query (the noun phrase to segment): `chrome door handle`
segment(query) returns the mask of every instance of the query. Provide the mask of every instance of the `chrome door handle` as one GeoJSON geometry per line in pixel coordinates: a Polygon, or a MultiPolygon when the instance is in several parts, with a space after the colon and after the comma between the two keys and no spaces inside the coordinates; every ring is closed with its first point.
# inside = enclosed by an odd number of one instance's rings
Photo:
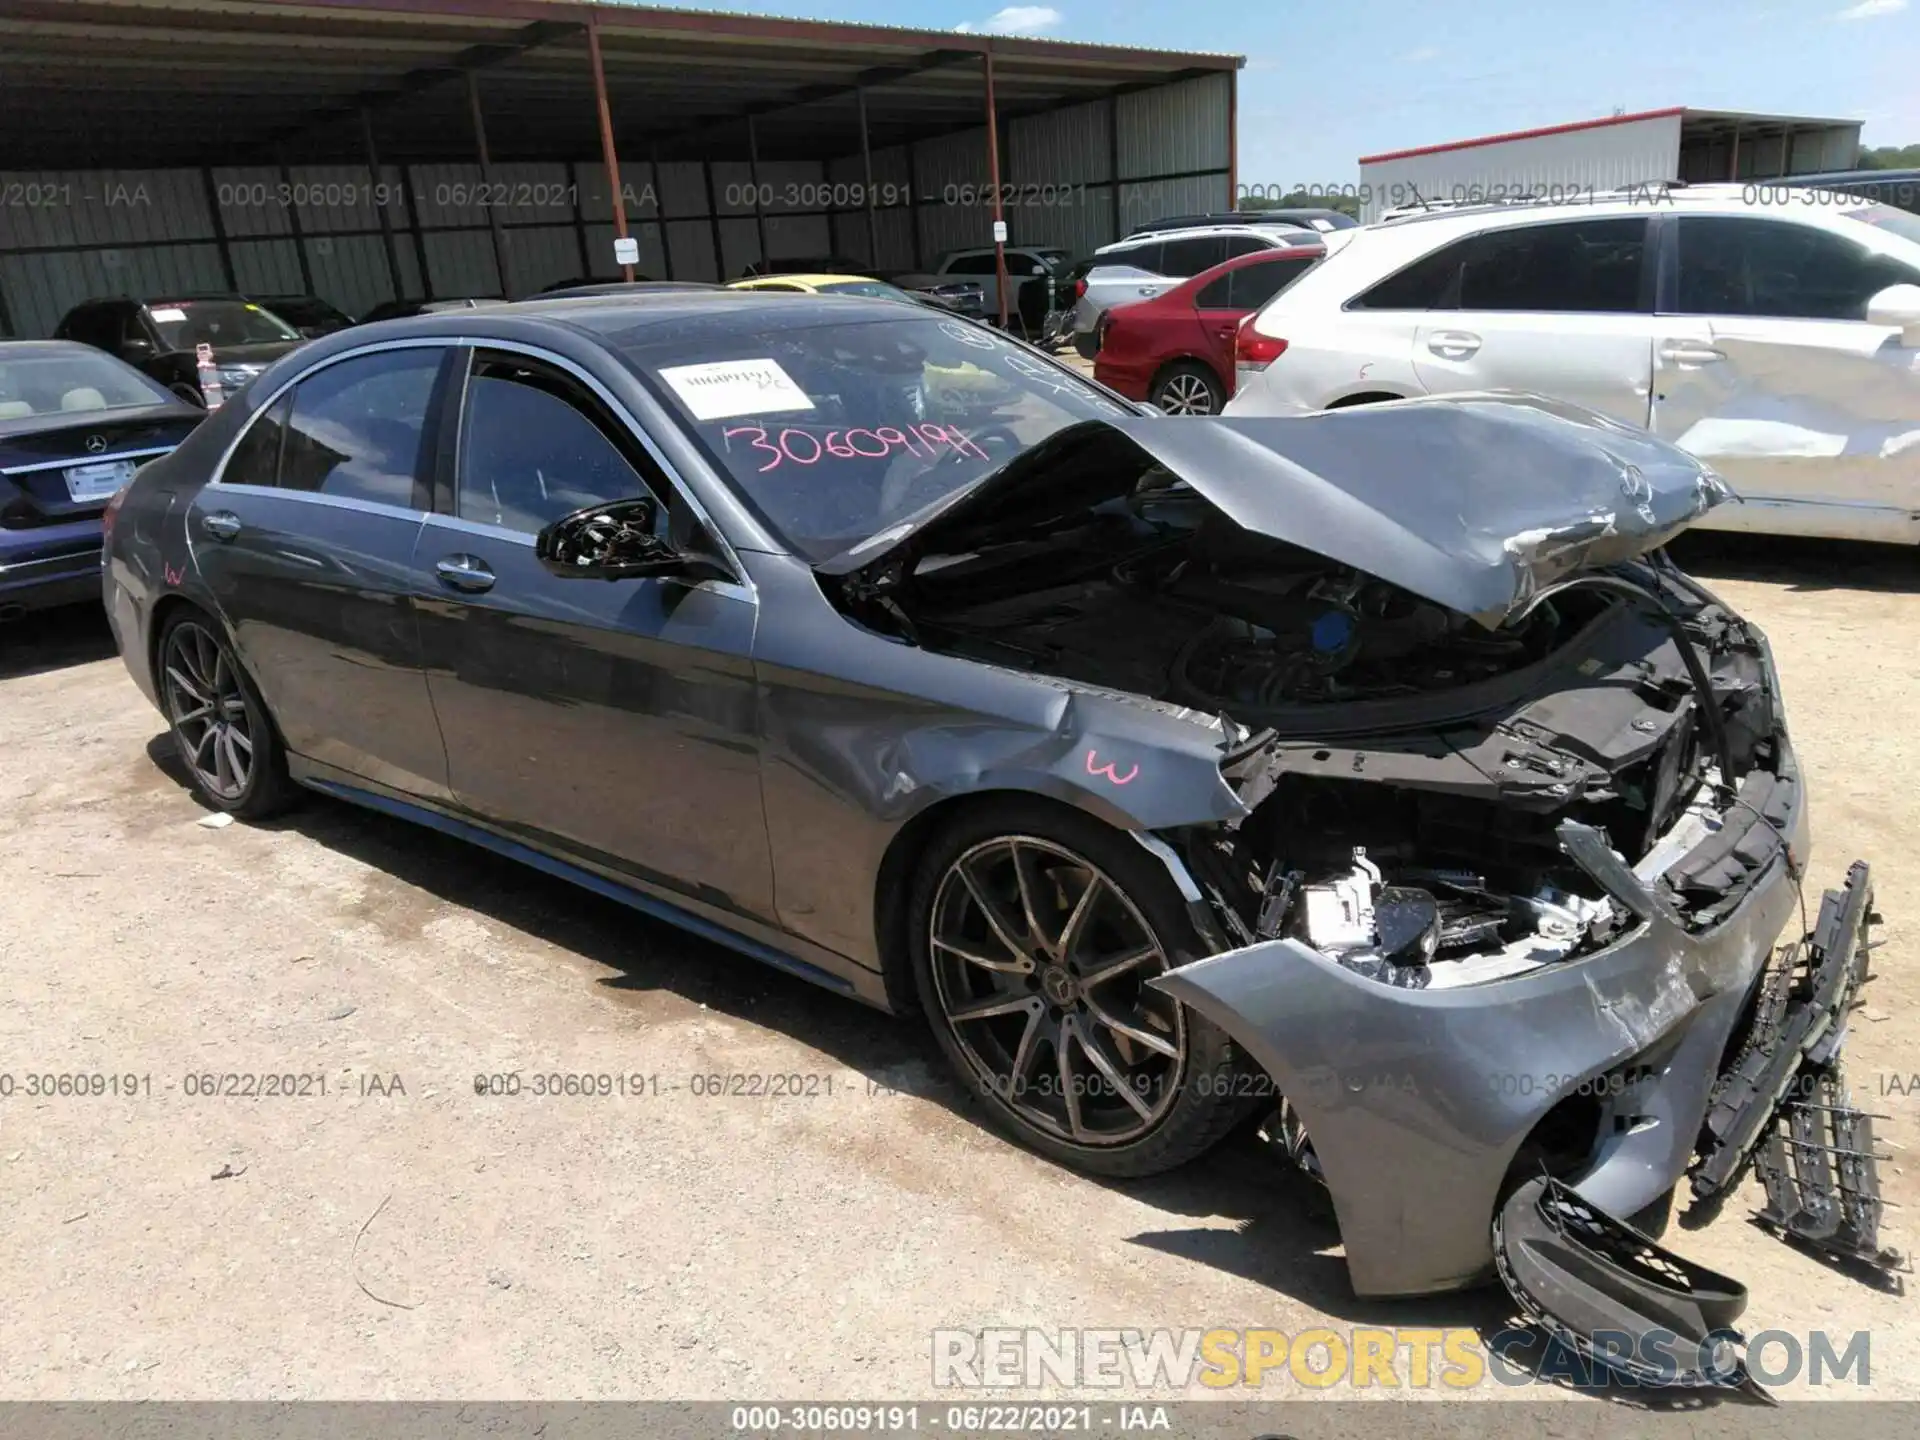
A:
{"type": "Polygon", "coordinates": [[[496,576],[479,558],[471,555],[460,554],[446,557],[436,562],[435,571],[441,583],[449,588],[468,593],[486,592],[495,584],[496,576]]]}
{"type": "Polygon", "coordinates": [[[1428,350],[1437,356],[1450,359],[1466,359],[1476,353],[1482,344],[1481,338],[1468,332],[1456,331],[1441,331],[1429,336],[1427,343],[1428,350]]]}
{"type": "Polygon", "coordinates": [[[1664,362],[1677,365],[1702,365],[1721,361],[1726,358],[1723,351],[1702,342],[1686,340],[1667,340],[1660,347],[1660,357],[1664,362]]]}
{"type": "Polygon", "coordinates": [[[1137,294],[1144,296],[1153,296],[1156,292],[1156,288],[1149,286],[1137,287],[1137,294]]]}
{"type": "Polygon", "coordinates": [[[222,541],[229,541],[237,537],[243,526],[238,516],[230,511],[222,510],[208,513],[202,517],[201,526],[203,530],[209,537],[222,541]]]}

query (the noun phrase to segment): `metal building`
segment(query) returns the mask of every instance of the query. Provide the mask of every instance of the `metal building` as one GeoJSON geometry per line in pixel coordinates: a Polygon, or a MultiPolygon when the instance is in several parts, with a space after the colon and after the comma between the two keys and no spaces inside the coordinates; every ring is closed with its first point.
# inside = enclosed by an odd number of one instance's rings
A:
{"type": "Polygon", "coordinates": [[[1770,115],[1671,107],[1367,156],[1359,159],[1362,219],[1375,219],[1383,210],[1424,201],[1466,202],[1528,193],[1577,196],[1596,190],[1680,180],[1692,183],[1742,181],[1846,169],[1857,163],[1861,121],[1770,115]]]}
{"type": "Polygon", "coordinates": [[[0,0],[0,335],[45,336],[74,302],[96,295],[241,291],[259,295],[318,294],[355,315],[389,297],[523,296],[555,280],[617,277],[615,234],[638,241],[637,273],[656,278],[731,279],[759,258],[845,255],[882,270],[925,269],[947,248],[991,244],[998,213],[1012,241],[1085,250],[1157,215],[1231,206],[1238,57],[551,0],[0,0]]]}

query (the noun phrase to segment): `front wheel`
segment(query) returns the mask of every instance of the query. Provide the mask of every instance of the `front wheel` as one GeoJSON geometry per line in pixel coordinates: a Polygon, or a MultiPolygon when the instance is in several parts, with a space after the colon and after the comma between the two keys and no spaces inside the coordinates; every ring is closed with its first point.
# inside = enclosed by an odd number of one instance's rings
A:
{"type": "Polygon", "coordinates": [[[998,1128],[1021,1143],[1081,1170],[1111,1176],[1143,1176],[1174,1168],[1211,1148],[1242,1115],[1235,1050],[1225,1033],[1146,983],[1201,951],[1170,878],[1145,848],[1091,818],[1033,801],[1006,801],[973,811],[936,837],[916,872],[910,907],[912,956],[921,1000],[942,1049],[998,1128]]]}
{"type": "Polygon", "coordinates": [[[256,690],[226,641],[207,618],[196,614],[181,614],[170,620],[160,641],[159,687],[178,753],[200,798],[211,807],[249,819],[263,819],[286,808],[296,793],[287,772],[285,752],[256,690]]]}

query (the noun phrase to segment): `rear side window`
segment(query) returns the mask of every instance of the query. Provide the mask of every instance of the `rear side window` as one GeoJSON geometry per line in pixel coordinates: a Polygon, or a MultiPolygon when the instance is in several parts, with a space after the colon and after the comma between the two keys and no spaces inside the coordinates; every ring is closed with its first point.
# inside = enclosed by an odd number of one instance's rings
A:
{"type": "Polygon", "coordinates": [[[963,275],[992,275],[996,273],[995,256],[991,253],[959,256],[950,262],[945,273],[963,275]]]}
{"type": "Polygon", "coordinates": [[[411,508],[415,508],[415,482],[421,468],[428,414],[443,353],[439,348],[410,348],[359,356],[326,367],[295,385],[279,471],[281,487],[411,508]]]}
{"type": "Polygon", "coordinates": [[[1271,242],[1262,237],[1248,234],[1227,237],[1227,255],[1231,258],[1275,248],[1271,242]]]}
{"type": "Polygon", "coordinates": [[[468,389],[458,471],[457,507],[460,517],[532,534],[581,508],[655,493],[614,438],[617,428],[585,388],[563,372],[519,356],[483,352],[477,356],[468,389]]]}
{"type": "Polygon", "coordinates": [[[1920,271],[1831,232],[1779,220],[1726,216],[1693,216],[1680,219],[1674,311],[1680,314],[1863,320],[1870,296],[1894,284],[1920,283],[1920,271]]]}
{"type": "Polygon", "coordinates": [[[1195,308],[1199,310],[1222,310],[1231,308],[1230,290],[1235,271],[1217,278],[1201,289],[1194,299],[1195,308]]]}
{"type": "Polygon", "coordinates": [[[1315,258],[1302,256],[1250,264],[1231,272],[1230,308],[1242,310],[1258,310],[1315,264],[1315,258]]]}
{"type": "Polygon", "coordinates": [[[1173,278],[1189,278],[1222,262],[1227,258],[1225,238],[1220,236],[1197,236],[1168,240],[1163,245],[1157,273],[1173,278]]]}
{"type": "Polygon", "coordinates": [[[1646,250],[1647,220],[1639,217],[1582,220],[1502,229],[1465,238],[1412,265],[1370,290],[1355,303],[1359,308],[1604,313],[1641,312],[1641,280],[1646,250]]]}
{"type": "Polygon", "coordinates": [[[292,397],[291,393],[283,396],[266,412],[253,421],[230,456],[222,474],[223,482],[272,487],[279,483],[279,468],[286,426],[292,405],[292,397]]]}

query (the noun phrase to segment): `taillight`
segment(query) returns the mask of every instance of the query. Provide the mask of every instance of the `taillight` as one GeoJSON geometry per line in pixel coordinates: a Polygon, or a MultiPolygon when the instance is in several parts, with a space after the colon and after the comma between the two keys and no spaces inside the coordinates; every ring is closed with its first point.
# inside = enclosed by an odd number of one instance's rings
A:
{"type": "Polygon", "coordinates": [[[1288,343],[1285,339],[1267,336],[1257,331],[1250,320],[1241,325],[1236,333],[1235,364],[1237,369],[1262,370],[1286,351],[1288,343]]]}
{"type": "Polygon", "coordinates": [[[1084,298],[1088,288],[1086,279],[1084,277],[1074,280],[1074,292],[1076,299],[1084,298]]]}
{"type": "Polygon", "coordinates": [[[129,487],[123,486],[112,495],[101,517],[103,545],[111,540],[117,514],[127,495],[129,487]]]}

